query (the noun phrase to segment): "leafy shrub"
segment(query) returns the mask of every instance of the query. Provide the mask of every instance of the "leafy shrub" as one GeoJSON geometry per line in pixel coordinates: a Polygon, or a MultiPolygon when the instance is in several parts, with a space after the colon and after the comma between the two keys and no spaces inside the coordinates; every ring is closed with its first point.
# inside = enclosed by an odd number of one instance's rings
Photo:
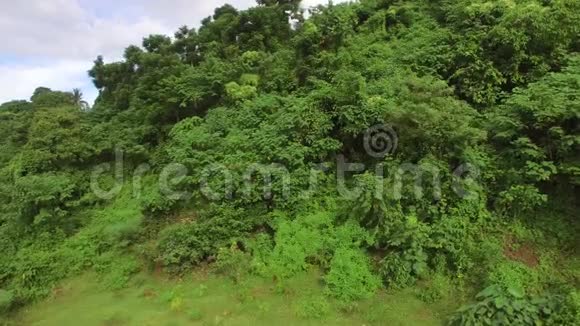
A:
{"type": "Polygon", "coordinates": [[[505,289],[500,286],[492,285],[477,295],[478,302],[473,304],[467,305],[459,309],[450,321],[450,325],[536,325],[549,318],[553,310],[549,302],[545,299],[536,299],[525,296],[524,293],[516,289],[505,289]]]}
{"type": "Polygon", "coordinates": [[[548,325],[580,325],[580,294],[577,290],[573,290],[568,293],[564,293],[563,295],[559,295],[554,298],[556,307],[553,313],[550,317],[547,322],[548,325]]]}
{"type": "Polygon", "coordinates": [[[548,196],[539,192],[541,191],[533,185],[515,185],[504,191],[499,194],[498,209],[505,214],[512,214],[518,216],[526,212],[529,212],[547,202],[548,196]]]}
{"type": "Polygon", "coordinates": [[[251,271],[258,275],[265,276],[269,276],[269,269],[267,265],[268,260],[272,253],[273,248],[274,244],[272,237],[268,234],[260,233],[254,238],[246,241],[246,246],[248,250],[251,254],[251,271]]]}
{"type": "Polygon", "coordinates": [[[141,204],[144,213],[148,215],[153,216],[161,214],[165,214],[171,212],[175,207],[176,201],[171,199],[167,196],[161,193],[160,190],[155,187],[146,189],[146,192],[142,195],[141,204]]]}
{"type": "Polygon", "coordinates": [[[333,216],[327,213],[321,212],[321,213],[297,218],[295,221],[288,221],[282,220],[277,227],[275,239],[276,244],[268,261],[272,271],[278,278],[286,278],[306,269],[309,263],[324,263],[328,256],[328,248],[325,248],[324,240],[328,237],[327,234],[332,227],[333,216]]]}
{"type": "Polygon", "coordinates": [[[384,258],[380,263],[380,268],[379,272],[387,287],[397,289],[405,288],[415,283],[416,279],[412,272],[411,263],[403,259],[402,255],[395,253],[393,253],[384,258]]]}
{"type": "Polygon", "coordinates": [[[433,303],[443,299],[447,298],[450,294],[452,287],[450,279],[446,276],[440,273],[435,273],[424,286],[419,289],[419,298],[423,301],[427,303],[433,303]]]}
{"type": "Polygon", "coordinates": [[[239,239],[248,234],[254,226],[254,220],[246,215],[252,213],[241,210],[225,206],[226,207],[214,207],[203,214],[211,216],[211,218],[207,218],[201,217],[201,221],[192,223],[172,225],[162,231],[159,236],[158,251],[158,258],[163,264],[167,268],[172,272],[181,273],[191,268],[210,256],[216,256],[219,248],[228,246],[235,240],[239,239]]]}
{"type": "Polygon", "coordinates": [[[29,224],[43,225],[49,227],[56,227],[61,226],[69,220],[63,218],[68,215],[67,208],[65,204],[74,194],[76,186],[75,181],[69,174],[63,173],[46,173],[48,174],[31,175],[15,179],[14,189],[11,191],[13,204],[19,212],[19,218],[22,223],[29,224]]]}
{"type": "Polygon", "coordinates": [[[196,224],[188,224],[186,225],[174,225],[165,229],[160,233],[159,240],[158,249],[160,256],[159,258],[164,265],[174,271],[182,271],[192,267],[201,261],[211,250],[211,244],[207,242],[200,234],[200,227],[196,224]]]}
{"type": "Polygon", "coordinates": [[[538,286],[539,282],[538,278],[539,276],[537,272],[526,266],[523,263],[511,261],[504,261],[493,267],[489,272],[487,283],[489,284],[495,284],[505,289],[517,289],[520,291],[527,291],[538,290],[538,286]]]}
{"type": "Polygon", "coordinates": [[[481,225],[488,213],[485,208],[486,203],[471,201],[466,201],[450,208],[450,213],[444,215],[432,223],[429,235],[429,248],[437,253],[431,257],[430,265],[438,272],[454,271],[459,275],[474,275],[474,269],[480,268],[485,270],[487,266],[493,264],[492,260],[496,260],[502,257],[502,243],[494,238],[481,233],[481,225]]]}
{"type": "Polygon", "coordinates": [[[330,270],[324,278],[327,285],[327,293],[341,300],[347,302],[371,297],[381,285],[380,279],[374,275],[371,269],[369,259],[364,253],[357,249],[345,248],[340,248],[335,252],[330,265],[330,270]]]}
{"type": "MultiPolygon", "coordinates": [[[[42,249],[42,247],[33,246],[21,249],[12,262],[12,271],[13,275],[19,275],[20,277],[13,278],[10,284],[18,301],[27,302],[32,301],[47,296],[50,292],[53,286],[61,279],[70,275],[70,270],[62,264],[63,260],[62,253],[54,250],[42,249]]],[[[43,242],[39,237],[39,244],[43,242]]]]}
{"type": "Polygon", "coordinates": [[[2,272],[7,273],[4,280],[19,302],[26,303],[49,295],[56,284],[63,279],[77,274],[94,267],[106,284],[114,288],[123,287],[133,273],[139,269],[139,264],[129,256],[125,257],[118,246],[124,247],[136,239],[135,234],[140,228],[140,212],[133,208],[134,204],[122,196],[110,205],[76,213],[78,220],[83,219],[89,222],[79,231],[71,236],[64,232],[57,229],[49,232],[34,232],[34,239],[24,238],[18,251],[14,252],[9,264],[2,264],[2,272]]]}
{"type": "Polygon", "coordinates": [[[428,268],[427,262],[428,260],[428,256],[426,250],[428,246],[430,227],[424,223],[420,222],[416,215],[409,215],[404,223],[395,223],[394,230],[389,237],[388,242],[390,246],[400,250],[400,257],[410,268],[414,276],[419,277],[426,275],[428,268]]]}
{"type": "Polygon", "coordinates": [[[283,217],[278,220],[276,228],[275,245],[270,256],[266,261],[271,272],[278,278],[287,278],[307,269],[310,265],[316,265],[327,268],[335,252],[341,248],[358,248],[373,242],[372,236],[366,231],[354,223],[348,223],[339,226],[335,226],[336,213],[323,211],[299,215],[295,220],[290,221],[283,217]]]}
{"type": "Polygon", "coordinates": [[[215,264],[216,270],[220,273],[227,275],[232,278],[236,282],[241,281],[244,275],[250,270],[251,256],[248,254],[240,250],[237,243],[233,243],[229,248],[220,248],[218,251],[217,259],[215,264]]]}

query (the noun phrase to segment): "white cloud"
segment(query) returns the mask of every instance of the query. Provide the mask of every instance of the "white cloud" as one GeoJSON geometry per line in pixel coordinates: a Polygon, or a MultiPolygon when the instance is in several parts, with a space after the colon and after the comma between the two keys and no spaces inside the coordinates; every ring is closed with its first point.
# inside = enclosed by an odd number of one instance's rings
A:
{"type": "MultiPolygon", "coordinates": [[[[255,4],[255,0],[231,0],[209,1],[187,0],[100,0],[31,0],[23,1],[0,0],[0,34],[2,38],[0,45],[0,103],[8,100],[27,98],[37,86],[44,86],[56,89],[69,90],[76,87],[82,88],[88,101],[94,99],[96,92],[87,75],[87,71],[92,65],[92,61],[99,55],[104,55],[107,61],[116,60],[122,56],[124,48],[131,44],[141,44],[142,38],[150,34],[161,34],[172,35],[175,30],[182,25],[195,26],[205,17],[212,15],[215,8],[227,3],[243,9],[255,4]]],[[[329,2],[326,0],[305,0],[302,5],[309,6],[329,2]]]]}
{"type": "Polygon", "coordinates": [[[134,22],[114,17],[102,18],[87,9],[82,7],[77,0],[31,0],[18,2],[6,1],[0,2],[0,32],[3,36],[3,40],[0,44],[0,53],[9,53],[15,56],[23,56],[35,58],[78,59],[95,58],[99,53],[108,56],[118,55],[119,50],[131,43],[139,43],[142,37],[152,33],[167,33],[172,31],[160,22],[144,16],[134,22]]]}
{"type": "Polygon", "coordinates": [[[28,99],[31,95],[37,86],[45,86],[53,89],[62,90],[72,90],[72,88],[80,88],[84,90],[85,94],[85,98],[92,101],[96,96],[96,90],[90,86],[90,80],[87,78],[86,71],[91,68],[92,62],[68,60],[40,66],[34,65],[22,65],[18,64],[10,65],[0,65],[0,103],[6,102],[15,99],[28,99]]]}

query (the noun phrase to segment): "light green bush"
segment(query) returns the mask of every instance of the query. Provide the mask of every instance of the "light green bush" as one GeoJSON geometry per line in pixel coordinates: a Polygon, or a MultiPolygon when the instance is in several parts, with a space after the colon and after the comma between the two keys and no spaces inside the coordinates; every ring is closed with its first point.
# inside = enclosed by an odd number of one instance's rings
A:
{"type": "Polygon", "coordinates": [[[346,248],[340,248],[335,252],[330,265],[330,270],[324,278],[327,286],[326,292],[340,300],[348,302],[371,297],[381,285],[380,278],[374,274],[371,268],[369,258],[362,252],[358,249],[346,248]]]}
{"type": "Polygon", "coordinates": [[[415,283],[416,279],[412,272],[411,264],[403,259],[399,254],[394,253],[386,256],[380,263],[380,274],[388,288],[401,289],[409,286],[415,283]]]}

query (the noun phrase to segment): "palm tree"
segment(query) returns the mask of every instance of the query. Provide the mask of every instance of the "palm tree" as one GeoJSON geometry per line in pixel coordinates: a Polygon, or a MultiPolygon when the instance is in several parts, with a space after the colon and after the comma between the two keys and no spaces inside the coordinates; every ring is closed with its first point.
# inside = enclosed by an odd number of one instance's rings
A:
{"type": "Polygon", "coordinates": [[[90,109],[88,102],[84,101],[83,98],[83,94],[81,90],[77,88],[74,88],[72,92],[74,104],[81,109],[81,110],[86,111],[90,109]]]}

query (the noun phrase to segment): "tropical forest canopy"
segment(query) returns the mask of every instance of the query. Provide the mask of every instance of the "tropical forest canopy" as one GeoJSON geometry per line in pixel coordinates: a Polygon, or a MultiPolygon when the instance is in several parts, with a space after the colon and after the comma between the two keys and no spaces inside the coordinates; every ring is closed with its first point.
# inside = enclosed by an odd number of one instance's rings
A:
{"type": "Polygon", "coordinates": [[[206,265],[241,282],[248,275],[258,275],[283,287],[286,281],[313,268],[320,269],[326,299],[349,305],[388,290],[416,289],[422,299],[432,303],[452,295],[462,310],[445,317],[452,325],[578,325],[580,321],[580,262],[578,236],[580,229],[580,0],[362,0],[357,3],[322,6],[305,11],[296,0],[258,0],[257,6],[243,11],[224,4],[196,28],[181,27],[173,36],[149,35],[138,45],[129,45],[118,63],[97,57],[89,74],[100,94],[90,109],[80,93],[38,88],[29,100],[4,103],[0,107],[0,311],[7,314],[50,295],[60,281],[93,270],[112,288],[128,287],[134,274],[161,269],[169,275],[183,275],[206,265]],[[386,127],[389,152],[371,156],[365,142],[374,126],[386,127]],[[272,173],[267,195],[260,177],[264,169],[272,173]],[[339,173],[344,162],[359,164],[359,169],[339,173]]]}

